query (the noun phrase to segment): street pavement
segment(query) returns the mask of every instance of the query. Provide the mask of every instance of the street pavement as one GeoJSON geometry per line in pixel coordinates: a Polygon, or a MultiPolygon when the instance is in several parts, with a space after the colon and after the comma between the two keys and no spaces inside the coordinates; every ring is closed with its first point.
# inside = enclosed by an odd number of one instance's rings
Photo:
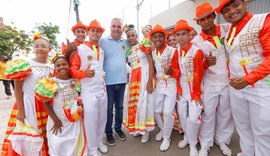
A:
{"type": "MultiPolygon", "coordinates": [[[[115,134],[114,136],[117,143],[113,147],[109,147],[109,152],[103,156],[177,156],[189,156],[189,148],[187,147],[184,149],[179,149],[177,146],[179,141],[184,137],[174,130],[171,137],[172,143],[171,141],[171,146],[168,151],[164,152],[160,152],[159,147],[162,142],[156,142],[154,139],[159,130],[156,128],[150,135],[150,139],[148,143],[144,144],[140,143],[141,137],[136,137],[127,134],[127,141],[120,141],[115,134]]],[[[0,83],[0,147],[2,147],[2,144],[5,133],[7,127],[7,123],[11,112],[11,110],[15,101],[14,94],[11,99],[6,99],[6,96],[4,92],[4,87],[1,81],[0,83]]],[[[240,149],[239,144],[239,137],[235,131],[233,136],[231,144],[229,146],[232,150],[234,156],[238,153],[240,149]]],[[[215,144],[208,156],[223,156],[220,150],[215,144]]],[[[199,150],[199,145],[198,148],[199,150]]]]}
{"type": "Polygon", "coordinates": [[[5,135],[5,132],[7,127],[8,121],[13,105],[15,101],[14,95],[13,93],[13,89],[12,92],[13,96],[9,99],[5,98],[7,97],[4,91],[4,86],[1,80],[0,82],[0,146],[2,147],[3,140],[5,135]]]}

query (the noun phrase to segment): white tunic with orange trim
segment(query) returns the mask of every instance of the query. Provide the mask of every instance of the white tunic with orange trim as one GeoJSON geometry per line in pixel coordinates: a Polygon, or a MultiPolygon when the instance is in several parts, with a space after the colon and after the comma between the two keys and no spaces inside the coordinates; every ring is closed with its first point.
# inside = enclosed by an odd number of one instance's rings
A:
{"type": "Polygon", "coordinates": [[[78,48],[78,52],[81,61],[80,70],[85,70],[89,65],[91,70],[95,70],[95,75],[91,78],[84,78],[80,79],[81,87],[81,97],[84,105],[83,109],[84,113],[84,124],[86,136],[88,150],[88,154],[93,155],[97,152],[99,144],[103,142],[102,138],[105,128],[107,117],[107,96],[106,87],[104,79],[103,65],[104,61],[104,51],[99,47],[87,43],[85,44],[81,44],[78,48]],[[91,49],[90,46],[94,46],[91,49]]]}
{"type": "Polygon", "coordinates": [[[196,46],[192,45],[189,50],[190,51],[186,52],[185,56],[181,56],[181,53],[182,55],[180,48],[178,49],[179,53],[179,65],[181,72],[180,80],[180,84],[182,89],[182,96],[185,97],[186,100],[191,100],[191,93],[193,92],[193,88],[194,70],[194,59],[199,49],[196,46]]]}
{"type": "Polygon", "coordinates": [[[174,56],[175,48],[169,47],[171,46],[166,46],[162,54],[160,54],[155,50],[152,54],[155,65],[156,71],[156,78],[158,79],[158,83],[157,83],[159,90],[160,88],[159,93],[165,94],[166,95],[171,94],[173,93],[169,91],[172,90],[169,88],[173,87],[173,92],[174,90],[176,94],[176,79],[164,74],[164,70],[165,66],[166,68],[170,67],[173,56],[174,56]]]}
{"type": "MultiPolygon", "coordinates": [[[[243,77],[245,76],[253,70],[254,70],[263,62],[265,58],[262,55],[263,51],[259,38],[260,34],[259,33],[263,26],[267,14],[256,14],[258,15],[253,15],[253,16],[246,25],[241,31],[234,39],[232,46],[228,44],[227,40],[225,41],[226,47],[230,56],[230,68],[231,76],[232,78],[237,77],[243,77]]],[[[269,81],[270,79],[270,74],[263,79],[255,83],[255,87],[258,86],[266,86],[266,82],[264,81],[269,81]]]]}
{"type": "Polygon", "coordinates": [[[54,78],[57,84],[59,89],[56,95],[53,99],[53,109],[58,118],[61,120],[63,127],[61,128],[61,132],[55,135],[51,130],[54,125],[53,121],[50,117],[48,118],[47,129],[48,144],[50,153],[51,156],[69,155],[72,156],[82,156],[86,154],[86,142],[85,137],[82,120],[78,119],[71,122],[71,121],[65,113],[64,108],[64,104],[70,104],[75,105],[70,108],[72,109],[77,106],[77,100],[78,94],[76,90],[77,81],[73,79],[66,80],[62,80],[54,78]]]}
{"type": "Polygon", "coordinates": [[[84,78],[80,80],[82,92],[89,92],[89,94],[94,95],[95,95],[106,92],[106,88],[104,78],[103,64],[104,60],[104,52],[101,47],[100,49],[99,47],[99,59],[97,59],[97,55],[90,47],[85,44],[81,44],[78,48],[78,53],[80,57],[81,61],[80,71],[81,70],[86,70],[86,69],[90,64],[90,69],[95,70],[95,76],[91,78],[84,78]]]}
{"type": "MultiPolygon", "coordinates": [[[[208,68],[209,69],[205,70],[204,79],[204,85],[228,85],[228,71],[226,70],[227,68],[227,59],[226,52],[224,46],[222,42],[223,42],[224,38],[219,39],[221,40],[217,47],[210,42],[206,40],[203,39],[201,35],[197,35],[192,41],[192,43],[196,46],[201,49],[206,57],[212,52],[212,55],[216,57],[217,60],[216,61],[217,63],[213,66],[208,67],[208,68]]],[[[227,31],[228,32],[230,25],[228,24],[224,24],[220,25],[220,31],[221,37],[224,36],[226,36],[227,31]]]]}

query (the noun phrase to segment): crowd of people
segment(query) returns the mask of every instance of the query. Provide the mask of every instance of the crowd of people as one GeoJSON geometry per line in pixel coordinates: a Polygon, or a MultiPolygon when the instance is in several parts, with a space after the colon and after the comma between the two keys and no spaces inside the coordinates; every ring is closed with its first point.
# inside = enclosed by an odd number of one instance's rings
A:
{"type": "Polygon", "coordinates": [[[48,55],[51,50],[49,39],[40,33],[35,34],[33,47],[36,57],[28,60],[20,59],[12,61],[5,71],[5,78],[15,82],[15,94],[16,102],[12,111],[1,152],[1,156],[34,155],[45,156],[49,155],[56,156],[64,155],[97,156],[108,152],[107,145],[111,146],[115,145],[114,133],[123,141],[127,138],[122,129],[122,125],[127,129],[128,133],[136,136],[141,136],[141,143],[147,143],[151,132],[156,128],[160,129],[155,137],[155,141],[160,141],[160,151],[164,152],[168,150],[171,145],[171,135],[173,128],[177,128],[183,135],[183,139],[179,141],[178,146],[181,150],[189,145],[189,156],[207,156],[214,143],[220,148],[223,155],[231,156],[232,152],[229,146],[235,127],[240,137],[240,144],[241,150],[238,156],[267,156],[270,152],[270,74],[270,15],[266,13],[254,15],[247,10],[248,0],[220,0],[219,6],[214,9],[207,1],[196,8],[194,21],[202,28],[199,34],[183,19],[178,20],[170,33],[158,24],[153,27],[149,25],[145,26],[142,31],[144,38],[139,41],[137,32],[132,24],[125,26],[120,18],[111,19],[110,35],[101,38],[105,30],[98,20],[94,20],[87,26],[80,22],[71,28],[76,38],[73,42],[67,41],[66,45],[62,44],[62,54],[58,54],[48,62],[48,55]],[[228,23],[222,24],[215,24],[216,14],[221,14],[228,23]],[[131,70],[127,74],[127,63],[131,70]],[[199,142],[200,150],[196,149],[199,142]],[[102,138],[105,132],[106,138],[102,138]]]}

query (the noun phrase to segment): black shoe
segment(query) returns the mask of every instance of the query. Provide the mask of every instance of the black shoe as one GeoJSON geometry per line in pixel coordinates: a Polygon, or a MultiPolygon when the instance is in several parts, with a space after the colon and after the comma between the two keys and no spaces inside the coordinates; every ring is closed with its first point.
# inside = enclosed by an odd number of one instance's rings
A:
{"type": "Polygon", "coordinates": [[[106,135],[107,143],[108,145],[113,146],[115,145],[115,141],[112,135],[106,135]]]}
{"type": "Polygon", "coordinates": [[[126,136],[122,130],[121,129],[119,130],[115,130],[116,134],[117,134],[119,139],[122,141],[126,140],[127,139],[126,136]]]}

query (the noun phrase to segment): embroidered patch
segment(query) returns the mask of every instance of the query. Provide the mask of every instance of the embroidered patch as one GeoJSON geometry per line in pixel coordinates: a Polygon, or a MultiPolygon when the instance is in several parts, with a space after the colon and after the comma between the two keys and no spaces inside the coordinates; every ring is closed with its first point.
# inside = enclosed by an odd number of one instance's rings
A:
{"type": "Polygon", "coordinates": [[[73,90],[75,90],[76,86],[76,81],[71,81],[70,84],[70,88],[73,90]]]}
{"type": "Polygon", "coordinates": [[[91,65],[91,63],[93,60],[93,56],[92,55],[88,55],[87,58],[88,61],[91,65]]]}
{"type": "Polygon", "coordinates": [[[225,37],[223,37],[220,39],[220,43],[223,45],[224,45],[224,41],[225,37]]]}
{"type": "Polygon", "coordinates": [[[122,50],[124,50],[125,52],[126,48],[123,44],[122,46],[122,50]]]}

